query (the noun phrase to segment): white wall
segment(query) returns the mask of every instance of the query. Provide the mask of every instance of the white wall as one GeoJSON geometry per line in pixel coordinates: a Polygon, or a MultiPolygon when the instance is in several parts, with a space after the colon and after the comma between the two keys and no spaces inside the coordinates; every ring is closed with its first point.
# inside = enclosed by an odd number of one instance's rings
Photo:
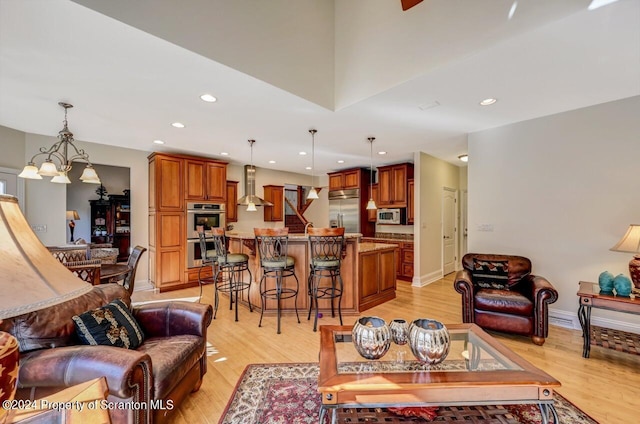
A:
{"type": "MultiPolygon", "coordinates": [[[[139,245],[148,247],[148,152],[79,141],[75,140],[76,147],[85,149],[93,163],[126,167],[130,168],[131,190],[131,220],[132,246],[139,245]]],[[[50,183],[48,177],[41,180],[27,180],[26,189],[27,220],[31,225],[42,224],[47,226],[47,231],[36,233],[44,245],[60,245],[66,243],[68,230],[65,219],[66,205],[66,185],[50,183]]],[[[54,137],[31,134],[26,134],[25,152],[27,160],[43,146],[50,146],[58,139],[54,137]]],[[[137,278],[143,280],[148,278],[148,255],[143,255],[137,271],[137,278]]]]}
{"type": "Polygon", "coordinates": [[[445,187],[458,190],[459,186],[460,171],[458,167],[427,154],[418,151],[415,155],[414,165],[415,183],[415,210],[414,227],[415,231],[414,254],[414,276],[413,285],[417,286],[427,284],[443,276],[442,264],[443,260],[442,249],[442,192],[445,187]]]}
{"type": "MultiPolygon", "coordinates": [[[[516,254],[528,257],[533,261],[533,272],[549,279],[559,292],[559,300],[551,306],[555,314],[575,317],[578,306],[576,294],[579,280],[597,282],[598,274],[605,270],[628,275],[628,263],[632,254],[608,251],[624,234],[630,223],[640,223],[640,197],[638,193],[640,146],[640,96],[470,134],[469,141],[468,185],[469,189],[469,251],[516,254]],[[478,225],[492,224],[493,232],[478,231],[478,225]]],[[[624,322],[640,322],[638,318],[628,314],[608,313],[594,309],[593,317],[607,317],[624,322]]]]}
{"type": "Polygon", "coordinates": [[[0,156],[0,167],[12,168],[17,169],[22,169],[26,163],[25,158],[25,133],[21,131],[15,130],[4,126],[0,126],[0,148],[2,149],[2,153],[0,156]]]}

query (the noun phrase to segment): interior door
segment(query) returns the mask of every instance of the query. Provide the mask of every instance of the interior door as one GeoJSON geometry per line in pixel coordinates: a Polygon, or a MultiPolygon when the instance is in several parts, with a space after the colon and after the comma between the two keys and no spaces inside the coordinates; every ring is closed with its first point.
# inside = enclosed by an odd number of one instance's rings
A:
{"type": "Polygon", "coordinates": [[[443,246],[442,250],[443,254],[443,274],[445,275],[455,271],[456,257],[456,215],[457,193],[454,189],[446,188],[443,188],[442,217],[443,246]]]}

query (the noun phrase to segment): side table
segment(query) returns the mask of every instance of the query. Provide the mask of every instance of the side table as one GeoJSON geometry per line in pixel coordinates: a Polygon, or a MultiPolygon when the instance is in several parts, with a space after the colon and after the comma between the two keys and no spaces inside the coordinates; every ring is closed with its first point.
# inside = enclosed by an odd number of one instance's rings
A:
{"type": "Polygon", "coordinates": [[[632,333],[595,326],[591,326],[590,319],[592,308],[596,308],[640,315],[640,297],[633,298],[603,294],[600,293],[599,285],[596,283],[580,281],[578,293],[579,301],[578,317],[583,331],[583,357],[588,358],[590,354],[590,346],[592,344],[628,353],[636,354],[640,355],[640,335],[632,333]]]}

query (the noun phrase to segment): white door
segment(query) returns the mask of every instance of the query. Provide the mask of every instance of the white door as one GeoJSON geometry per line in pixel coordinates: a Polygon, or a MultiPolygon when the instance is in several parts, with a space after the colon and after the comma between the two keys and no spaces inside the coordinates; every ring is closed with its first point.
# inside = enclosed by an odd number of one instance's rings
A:
{"type": "Polygon", "coordinates": [[[17,197],[21,208],[24,212],[24,182],[20,177],[19,179],[17,175],[20,171],[6,168],[0,168],[0,194],[7,194],[12,195],[17,197]]]}
{"type": "Polygon", "coordinates": [[[463,189],[461,196],[460,203],[460,216],[461,214],[460,225],[461,230],[460,233],[460,259],[467,253],[467,235],[468,231],[467,216],[467,203],[468,191],[463,189]]]}
{"type": "Polygon", "coordinates": [[[443,254],[443,274],[446,275],[455,271],[456,259],[456,225],[457,215],[456,211],[457,197],[457,191],[446,187],[443,190],[442,215],[443,227],[442,225],[443,239],[443,246],[442,250],[443,254]]]}

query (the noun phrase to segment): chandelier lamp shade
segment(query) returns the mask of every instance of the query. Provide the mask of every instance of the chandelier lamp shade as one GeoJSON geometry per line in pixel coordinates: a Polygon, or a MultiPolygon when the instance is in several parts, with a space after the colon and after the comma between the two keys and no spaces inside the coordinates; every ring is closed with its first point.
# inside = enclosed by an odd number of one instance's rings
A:
{"type": "Polygon", "coordinates": [[[67,184],[71,183],[68,177],[68,173],[72,168],[74,161],[86,162],[86,166],[80,178],[81,181],[87,183],[100,184],[101,182],[89,159],[88,154],[82,149],[77,148],[74,143],[73,133],[68,130],[67,113],[68,109],[74,106],[68,103],[60,102],[58,104],[65,109],[64,122],[64,127],[58,134],[58,141],[48,148],[41,146],[39,153],[35,154],[24,168],[19,177],[30,179],[42,179],[43,175],[53,177],[50,182],[57,183],[67,184]],[[35,160],[40,157],[44,157],[44,161],[38,170],[35,160]]]}
{"type": "Polygon", "coordinates": [[[309,132],[312,137],[312,148],[311,153],[312,151],[311,157],[312,161],[311,168],[311,186],[308,194],[306,199],[318,199],[319,197],[316,189],[314,185],[314,167],[315,145],[315,135],[318,131],[315,129],[310,129],[309,132]]]}
{"type": "Polygon", "coordinates": [[[365,209],[370,210],[376,210],[377,208],[376,204],[373,198],[373,188],[372,190],[373,182],[373,145],[374,140],[375,142],[375,137],[367,137],[370,144],[370,185],[369,189],[370,193],[370,198],[365,209]]]}

